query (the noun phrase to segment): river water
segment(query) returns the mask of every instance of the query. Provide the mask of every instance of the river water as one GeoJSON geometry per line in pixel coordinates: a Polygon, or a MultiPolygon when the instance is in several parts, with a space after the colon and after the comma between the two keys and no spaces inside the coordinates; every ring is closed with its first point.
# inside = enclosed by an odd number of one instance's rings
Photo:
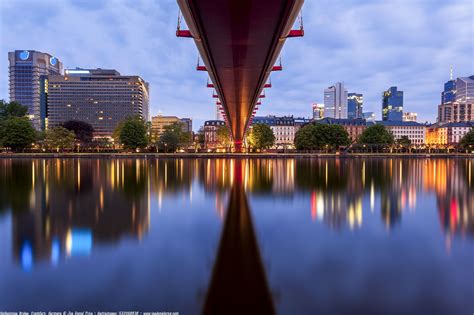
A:
{"type": "Polygon", "coordinates": [[[239,312],[246,314],[472,314],[474,310],[474,159],[387,159],[330,158],[322,159],[0,159],[0,311],[165,311],[183,314],[227,314],[239,312]]]}

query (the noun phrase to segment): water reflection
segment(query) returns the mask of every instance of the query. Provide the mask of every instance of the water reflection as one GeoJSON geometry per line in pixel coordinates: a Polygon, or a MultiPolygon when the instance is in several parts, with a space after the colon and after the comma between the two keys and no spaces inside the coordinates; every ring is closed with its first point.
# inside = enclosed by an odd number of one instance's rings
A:
{"type": "Polygon", "coordinates": [[[264,267],[261,260],[259,247],[254,230],[251,214],[243,186],[242,177],[242,161],[237,159],[233,164],[232,174],[234,178],[229,198],[226,216],[207,294],[203,314],[245,314],[251,310],[256,314],[274,314],[275,310],[266,277],[264,267]]]}
{"type": "Polygon", "coordinates": [[[297,160],[291,159],[273,160],[269,159],[243,160],[212,159],[200,160],[83,160],[71,159],[29,160],[2,159],[0,163],[0,211],[12,210],[13,247],[15,259],[29,270],[37,261],[48,260],[55,264],[62,258],[77,255],[88,255],[96,243],[115,241],[125,236],[140,239],[149,230],[150,202],[151,195],[157,195],[160,204],[164,195],[183,195],[192,200],[193,181],[198,181],[206,193],[215,196],[216,214],[223,219],[229,190],[233,192],[236,181],[236,168],[241,169],[243,188],[254,196],[271,196],[275,198],[293,198],[299,194],[305,194],[309,200],[309,218],[314,221],[321,221],[333,229],[362,228],[367,210],[380,212],[380,221],[389,229],[401,223],[404,213],[415,210],[418,194],[435,193],[440,225],[448,237],[457,234],[474,236],[474,194],[473,159],[369,159],[317,159],[297,160]]]}
{"type": "MultiPolygon", "coordinates": [[[[287,292],[283,284],[301,269],[307,272],[299,280],[307,285],[306,294],[314,289],[322,296],[336,296],[324,288],[330,286],[344,296],[344,288],[359,288],[346,296],[370,300],[387,301],[382,288],[403,292],[407,279],[420,274],[418,287],[423,287],[430,272],[438,272],[435,282],[453,288],[459,285],[465,289],[461,296],[467,296],[474,290],[460,282],[460,275],[469,280],[464,268],[472,266],[472,246],[474,238],[474,196],[473,159],[151,159],[50,159],[42,160],[0,159],[0,223],[9,221],[11,230],[11,260],[15,268],[24,275],[29,275],[49,264],[59,271],[66,261],[110,249],[99,261],[114,265],[114,258],[111,253],[123,248],[122,240],[131,241],[136,248],[145,241],[143,260],[124,263],[132,270],[143,270],[143,274],[134,274],[140,286],[151,292],[161,288],[155,281],[155,275],[180,263],[172,253],[194,251],[186,267],[199,266],[208,245],[213,249],[207,269],[188,273],[180,269],[173,278],[182,280],[178,274],[185,274],[198,298],[189,303],[192,313],[245,313],[250,305],[259,305],[258,314],[273,314],[279,309],[297,309],[296,304],[315,305],[331,314],[334,300],[301,301],[287,292]],[[382,268],[390,264],[392,253],[407,255],[413,272],[406,269],[388,271],[382,268]],[[435,259],[427,270],[425,256],[415,253],[425,244],[431,245],[441,237],[442,256],[435,248],[423,254],[435,259]],[[186,228],[196,230],[199,238],[191,243],[180,228],[181,222],[192,222],[186,228]],[[171,256],[152,259],[154,250],[161,256],[164,244],[171,244],[171,256]],[[455,265],[457,276],[449,281],[440,270],[455,265]],[[398,272],[402,279],[381,284],[376,280],[398,272]],[[373,244],[374,248],[385,253],[372,256],[363,254],[366,244],[373,244]],[[451,262],[447,260],[455,243],[465,246],[451,262]],[[272,249],[269,238],[279,238],[280,242],[289,242],[286,247],[272,249]],[[161,221],[172,226],[166,226],[166,232],[150,237],[161,221]],[[351,252],[360,260],[354,260],[347,254],[352,245],[359,246],[358,252],[351,252]],[[366,293],[360,285],[364,283],[382,293],[366,293]],[[285,256],[294,249],[302,249],[297,259],[285,256]],[[193,217],[205,218],[208,212],[215,221],[192,221],[193,217]],[[273,271],[265,261],[270,257],[278,263],[273,271]],[[272,292],[286,291],[285,296],[274,298],[272,292]],[[425,237],[425,243],[415,243],[420,235],[425,237]],[[205,279],[197,285],[194,281],[200,277],[205,279]],[[360,272],[350,274],[350,267],[360,272]],[[268,246],[262,255],[262,244],[268,246]]],[[[126,291],[100,297],[114,305],[133,292],[126,291]]],[[[157,300],[141,295],[137,300],[153,308],[157,300]]],[[[16,270],[0,263],[0,276],[16,270]]],[[[441,302],[447,310],[454,300],[448,296],[441,302]]],[[[191,294],[170,299],[177,305],[191,294]]],[[[56,282],[66,281],[69,276],[53,277],[56,282]]],[[[18,279],[26,280],[17,275],[10,279],[11,286],[18,279]]],[[[80,296],[85,292],[70,290],[80,296]]],[[[290,288],[298,287],[295,280],[290,288]]]]}
{"type": "Polygon", "coordinates": [[[0,209],[10,208],[13,212],[12,221],[12,235],[14,257],[25,270],[31,270],[35,264],[44,261],[49,261],[54,265],[64,258],[81,255],[90,255],[94,245],[114,242],[125,236],[139,239],[148,231],[150,206],[149,201],[149,181],[147,165],[140,161],[118,161],[110,162],[103,160],[6,160],[2,161],[0,175],[2,182],[0,209]]]}

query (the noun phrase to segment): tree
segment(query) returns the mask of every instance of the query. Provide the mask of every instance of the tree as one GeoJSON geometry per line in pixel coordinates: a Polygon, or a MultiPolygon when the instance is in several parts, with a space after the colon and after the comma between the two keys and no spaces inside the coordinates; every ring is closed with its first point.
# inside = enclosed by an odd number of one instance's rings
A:
{"type": "Polygon", "coordinates": [[[271,128],[267,125],[259,123],[252,126],[252,128],[248,136],[248,142],[251,147],[258,150],[267,149],[273,146],[275,141],[275,137],[273,132],[271,128]]]}
{"type": "Polygon", "coordinates": [[[227,126],[218,126],[217,129],[216,133],[217,135],[217,139],[218,143],[222,146],[227,147],[231,144],[231,139],[229,129],[227,126]]]}
{"type": "Polygon", "coordinates": [[[174,152],[177,150],[179,143],[179,136],[176,132],[171,129],[168,129],[164,131],[164,132],[160,137],[157,144],[158,145],[158,149],[165,152],[165,153],[170,152],[174,152]]]}
{"type": "Polygon", "coordinates": [[[191,134],[187,132],[184,132],[183,129],[184,123],[178,122],[177,122],[170,125],[164,127],[165,131],[170,131],[174,133],[177,136],[178,140],[178,145],[186,145],[190,143],[191,143],[191,134]]]}
{"type": "Polygon", "coordinates": [[[411,145],[411,141],[408,136],[404,135],[406,136],[403,136],[396,141],[398,145],[400,145],[404,147],[407,147],[411,145]]]}
{"type": "Polygon", "coordinates": [[[93,138],[94,128],[88,123],[83,121],[73,120],[69,120],[63,124],[63,127],[75,133],[75,139],[83,144],[87,144],[91,143],[93,138]]]}
{"type": "Polygon", "coordinates": [[[365,129],[358,139],[358,143],[367,145],[376,146],[384,146],[393,144],[394,140],[393,136],[390,132],[386,130],[384,126],[379,124],[374,125],[369,127],[365,129]]]}
{"type": "Polygon", "coordinates": [[[340,125],[326,125],[326,128],[323,129],[323,134],[326,140],[326,145],[327,145],[333,148],[338,148],[341,146],[346,146],[350,144],[351,142],[348,134],[344,127],[340,125]]]}
{"type": "Polygon", "coordinates": [[[466,149],[474,148],[474,128],[472,128],[468,133],[464,135],[462,139],[460,140],[459,145],[462,148],[466,149]]]}
{"type": "Polygon", "coordinates": [[[96,148],[97,151],[99,151],[102,149],[111,149],[113,146],[113,144],[110,139],[106,137],[101,137],[103,138],[96,138],[92,140],[91,145],[96,148]]]}
{"type": "Polygon", "coordinates": [[[54,148],[58,150],[58,151],[66,149],[73,149],[75,140],[75,135],[73,131],[67,129],[61,126],[59,126],[47,130],[45,134],[45,144],[50,148],[54,148]]]}
{"type": "Polygon", "coordinates": [[[318,127],[314,124],[309,124],[304,126],[297,131],[295,135],[295,146],[297,150],[311,150],[320,149],[323,144],[323,140],[321,136],[318,132],[318,127]]]}
{"type": "Polygon", "coordinates": [[[201,148],[203,148],[205,144],[205,132],[203,127],[200,127],[199,131],[198,129],[197,138],[198,144],[199,144],[201,148]]]}
{"type": "Polygon", "coordinates": [[[147,132],[147,126],[145,122],[138,116],[133,116],[124,120],[119,131],[119,135],[120,143],[127,149],[133,149],[142,148],[146,147],[148,143],[147,132]]]}
{"type": "Polygon", "coordinates": [[[340,125],[332,125],[315,123],[307,125],[298,130],[295,136],[295,147],[299,150],[313,150],[327,148],[333,148],[337,149],[341,146],[346,146],[350,144],[350,139],[348,134],[344,128],[340,125]]]}
{"type": "Polygon", "coordinates": [[[16,117],[22,117],[26,116],[28,111],[28,107],[16,102],[12,102],[8,103],[3,100],[0,100],[0,120],[9,119],[7,118],[16,117]]]}
{"type": "Polygon", "coordinates": [[[11,117],[0,121],[0,145],[2,146],[11,148],[14,151],[18,151],[28,147],[36,140],[36,132],[31,123],[27,118],[23,117],[11,117]]]}

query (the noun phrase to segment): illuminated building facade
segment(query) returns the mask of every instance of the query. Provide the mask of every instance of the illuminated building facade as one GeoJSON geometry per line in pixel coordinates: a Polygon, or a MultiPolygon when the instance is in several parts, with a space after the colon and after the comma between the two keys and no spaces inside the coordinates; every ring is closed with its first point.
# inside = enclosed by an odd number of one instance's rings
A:
{"type": "Polygon", "coordinates": [[[403,115],[403,121],[407,121],[416,122],[417,120],[417,113],[413,112],[404,112],[403,115]]]}
{"type": "Polygon", "coordinates": [[[40,130],[45,128],[45,122],[47,110],[44,102],[41,102],[40,88],[42,77],[49,75],[61,75],[63,68],[62,63],[55,57],[47,53],[31,50],[18,50],[8,53],[9,65],[9,92],[11,101],[15,101],[23,105],[28,107],[28,113],[35,129],[40,130]]]}
{"type": "Polygon", "coordinates": [[[166,127],[180,122],[179,118],[175,116],[169,116],[157,115],[159,116],[155,116],[151,117],[151,132],[152,138],[156,140],[157,139],[164,133],[166,127]]]}
{"type": "Polygon", "coordinates": [[[395,140],[402,138],[404,136],[408,137],[412,144],[424,144],[426,139],[426,130],[427,126],[416,122],[392,121],[382,121],[378,123],[380,123],[389,131],[393,134],[395,140]]]}
{"type": "Polygon", "coordinates": [[[205,147],[208,148],[216,148],[219,144],[217,135],[217,131],[219,127],[225,126],[225,122],[220,120],[207,120],[209,121],[205,121],[204,125],[205,147]]]}
{"type": "Polygon", "coordinates": [[[403,121],[403,91],[399,91],[395,85],[394,87],[390,87],[387,91],[383,92],[382,107],[382,121],[403,121]]]}
{"type": "Polygon", "coordinates": [[[94,129],[94,137],[112,137],[114,131],[118,124],[128,117],[136,115],[148,122],[149,104],[149,90],[148,83],[138,76],[123,76],[115,70],[95,69],[81,69],[77,68],[73,70],[66,70],[64,75],[50,75],[47,79],[47,111],[48,127],[54,127],[70,120],[77,120],[86,122],[92,125],[94,129]]]}
{"type": "Polygon", "coordinates": [[[430,126],[427,130],[427,137],[426,144],[433,145],[454,145],[458,144],[461,139],[474,127],[474,122],[453,122],[449,123],[437,123],[430,126]]]}
{"type": "Polygon", "coordinates": [[[344,83],[339,82],[332,86],[324,90],[324,117],[342,119],[348,118],[348,92],[344,87],[344,83]]]}
{"type": "Polygon", "coordinates": [[[350,119],[362,118],[363,108],[363,96],[362,94],[354,93],[348,93],[348,113],[347,118],[350,119]]]}
{"type": "Polygon", "coordinates": [[[324,104],[319,104],[315,103],[312,105],[312,109],[313,119],[316,120],[324,118],[324,104]]]}

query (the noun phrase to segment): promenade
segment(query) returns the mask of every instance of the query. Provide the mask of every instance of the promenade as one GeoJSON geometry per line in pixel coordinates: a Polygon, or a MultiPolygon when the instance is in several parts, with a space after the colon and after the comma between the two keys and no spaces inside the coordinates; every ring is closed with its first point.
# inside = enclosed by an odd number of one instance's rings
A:
{"type": "Polygon", "coordinates": [[[145,159],[164,158],[175,158],[179,159],[183,158],[212,159],[232,158],[253,159],[277,159],[300,158],[391,158],[474,158],[474,154],[464,153],[373,153],[285,153],[0,153],[0,159],[19,158],[27,159],[44,158],[106,158],[114,159],[119,158],[123,159],[128,158],[141,158],[145,159]]]}

